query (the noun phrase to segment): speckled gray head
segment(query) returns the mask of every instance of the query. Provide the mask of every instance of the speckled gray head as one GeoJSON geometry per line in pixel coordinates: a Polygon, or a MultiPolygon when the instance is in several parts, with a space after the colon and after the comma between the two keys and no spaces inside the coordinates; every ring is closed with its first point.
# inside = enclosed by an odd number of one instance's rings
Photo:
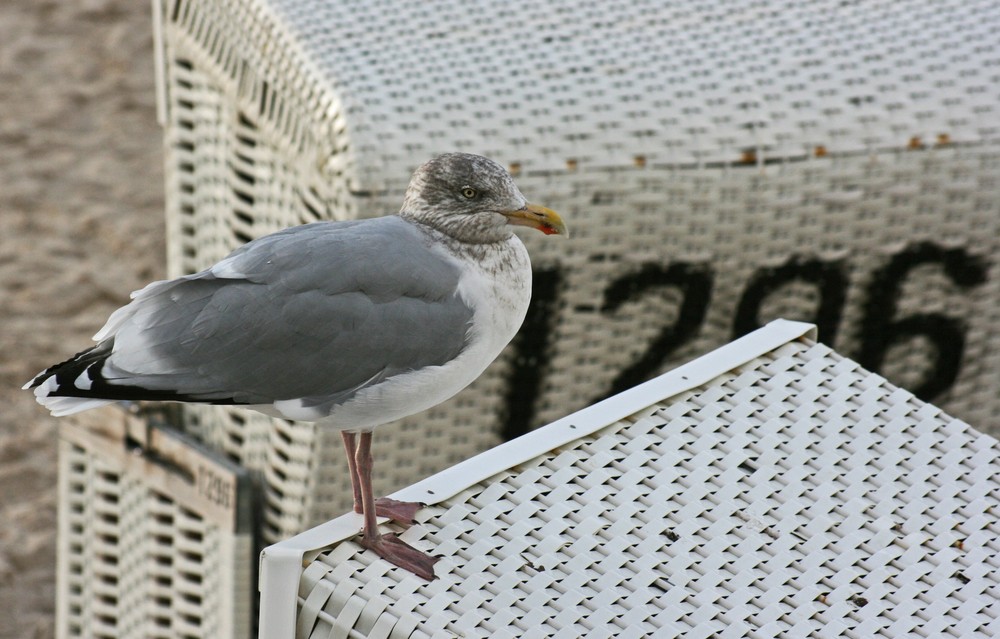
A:
{"type": "Polygon", "coordinates": [[[463,153],[448,153],[432,159],[417,169],[411,178],[400,213],[404,217],[430,226],[460,241],[479,244],[501,241],[511,236],[511,225],[529,226],[548,234],[568,235],[565,225],[556,212],[541,206],[529,204],[505,169],[495,162],[485,157],[463,153]]]}

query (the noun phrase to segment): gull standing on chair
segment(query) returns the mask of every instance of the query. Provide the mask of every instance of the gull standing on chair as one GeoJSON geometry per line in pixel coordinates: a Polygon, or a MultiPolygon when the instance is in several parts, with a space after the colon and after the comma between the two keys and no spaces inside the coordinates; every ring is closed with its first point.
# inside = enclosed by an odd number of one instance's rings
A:
{"type": "Polygon", "coordinates": [[[317,223],[286,229],[248,243],[205,271],[172,280],[155,282],[132,294],[132,302],[114,312],[94,338],[98,344],[41,373],[26,385],[55,416],[67,415],[119,400],[154,400],[240,405],[277,417],[315,422],[342,431],[354,492],[354,509],[365,516],[361,544],[396,565],[433,580],[435,559],[390,534],[379,534],[376,515],[410,523],[420,505],[373,498],[371,435],[376,426],[414,414],[447,400],[475,380],[511,340],[525,317],[531,290],[531,267],[526,249],[511,228],[525,225],[549,234],[566,235],[566,227],[556,212],[527,202],[505,169],[485,157],[459,153],[441,155],[415,170],[398,215],[364,220],[317,223]]]}

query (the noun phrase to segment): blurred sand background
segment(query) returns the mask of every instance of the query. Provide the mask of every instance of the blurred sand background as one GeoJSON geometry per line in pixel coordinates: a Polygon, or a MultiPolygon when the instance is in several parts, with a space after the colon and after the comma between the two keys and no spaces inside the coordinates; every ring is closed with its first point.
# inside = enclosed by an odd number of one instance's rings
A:
{"type": "Polygon", "coordinates": [[[148,0],[5,0],[0,3],[0,307],[3,313],[0,334],[0,585],[0,638],[52,637],[54,633],[57,423],[20,386],[39,370],[84,348],[109,313],[127,300],[129,292],[165,274],[161,130],[156,121],[151,10],[148,0]]]}

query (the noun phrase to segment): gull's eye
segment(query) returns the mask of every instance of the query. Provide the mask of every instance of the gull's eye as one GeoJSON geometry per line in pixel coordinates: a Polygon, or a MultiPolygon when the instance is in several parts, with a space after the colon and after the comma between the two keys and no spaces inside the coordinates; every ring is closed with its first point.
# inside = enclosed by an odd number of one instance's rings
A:
{"type": "Polygon", "coordinates": [[[475,199],[478,195],[478,191],[471,187],[464,187],[461,192],[463,196],[467,199],[475,199]]]}

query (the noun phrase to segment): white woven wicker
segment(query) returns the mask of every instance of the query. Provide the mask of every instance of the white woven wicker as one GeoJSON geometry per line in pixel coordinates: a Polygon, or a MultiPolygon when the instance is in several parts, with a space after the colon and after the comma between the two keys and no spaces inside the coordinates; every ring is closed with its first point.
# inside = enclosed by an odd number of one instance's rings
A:
{"type": "Polygon", "coordinates": [[[397,497],[430,502],[402,538],[442,556],[430,584],[374,556],[351,541],[361,524],[359,515],[350,514],[264,550],[261,569],[261,637],[639,637],[993,637],[1000,634],[1000,480],[1000,444],[814,341],[808,325],[777,321],[698,360],[400,491],[397,497]]]}
{"type": "Polygon", "coordinates": [[[102,639],[173,639],[179,637],[250,637],[254,622],[252,553],[254,549],[250,487],[247,473],[187,439],[122,415],[122,420],[84,426],[70,421],[60,429],[59,518],[57,574],[57,636],[102,639]]]}
{"type": "MultiPolygon", "coordinates": [[[[526,195],[565,214],[574,234],[568,243],[529,241],[537,271],[536,308],[527,331],[478,384],[452,402],[377,435],[378,488],[385,493],[676,365],[776,316],[816,321],[824,342],[986,430],[1000,428],[1000,282],[993,264],[1000,250],[1000,3],[995,0],[807,2],[689,0],[675,3],[589,0],[497,3],[281,0],[160,0],[162,109],[166,130],[170,272],[199,270],[250,237],[308,220],[380,215],[398,207],[410,170],[436,152],[462,150],[486,154],[510,166],[526,195]]],[[[310,428],[214,409],[193,413],[194,432],[268,478],[265,538],[274,542],[345,509],[350,498],[339,444],[310,428]]]]}

